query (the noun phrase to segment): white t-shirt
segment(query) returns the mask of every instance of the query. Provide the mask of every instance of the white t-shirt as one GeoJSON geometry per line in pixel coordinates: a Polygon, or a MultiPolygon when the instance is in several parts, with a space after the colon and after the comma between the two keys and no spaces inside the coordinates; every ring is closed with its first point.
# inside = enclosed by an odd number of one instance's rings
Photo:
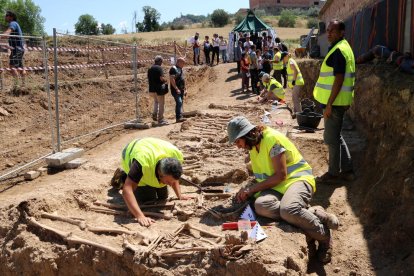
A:
{"type": "Polygon", "coordinates": [[[213,47],[219,47],[219,38],[218,37],[216,38],[213,37],[212,39],[212,43],[213,47]]]}
{"type": "Polygon", "coordinates": [[[248,41],[247,43],[247,41],[243,44],[243,48],[247,48],[245,47],[251,48],[249,47],[253,46],[253,42],[252,41],[248,41]]]}

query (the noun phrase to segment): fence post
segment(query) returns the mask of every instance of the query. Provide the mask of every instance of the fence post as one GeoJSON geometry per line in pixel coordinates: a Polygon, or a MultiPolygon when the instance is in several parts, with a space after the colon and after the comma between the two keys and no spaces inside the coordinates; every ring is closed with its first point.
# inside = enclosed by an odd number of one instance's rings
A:
{"type": "Polygon", "coordinates": [[[55,144],[54,131],[52,113],[50,89],[49,74],[48,55],[48,51],[46,45],[45,37],[43,37],[43,53],[44,63],[45,83],[45,91],[47,92],[48,100],[48,104],[49,118],[51,133],[51,138],[52,150],[54,154],[55,152],[55,144]]]}
{"type": "Polygon", "coordinates": [[[61,150],[60,132],[59,111],[59,106],[58,85],[58,70],[57,49],[57,41],[56,28],[53,28],[53,37],[54,57],[54,80],[55,100],[56,121],[57,139],[57,151],[60,152],[61,150]]]}
{"type": "Polygon", "coordinates": [[[176,63],[177,57],[177,47],[175,39],[174,41],[174,65],[176,63]]]}
{"type": "Polygon", "coordinates": [[[135,41],[133,49],[133,62],[134,80],[134,90],[136,102],[136,119],[139,120],[138,102],[138,97],[137,80],[137,44],[135,41]]]}
{"type": "MultiPolygon", "coordinates": [[[[103,65],[103,67],[106,79],[108,79],[108,72],[107,68],[106,61],[104,53],[104,51],[105,50],[101,49],[101,54],[103,65]]],[[[88,62],[89,64],[89,61],[88,62]]]]}

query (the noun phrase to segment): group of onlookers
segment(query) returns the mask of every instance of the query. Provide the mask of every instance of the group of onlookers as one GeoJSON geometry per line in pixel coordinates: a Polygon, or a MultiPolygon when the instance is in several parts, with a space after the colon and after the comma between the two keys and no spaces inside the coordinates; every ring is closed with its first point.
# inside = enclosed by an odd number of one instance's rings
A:
{"type": "Polygon", "coordinates": [[[219,56],[221,56],[223,64],[229,61],[227,50],[228,44],[227,40],[215,33],[211,39],[208,35],[205,36],[203,42],[200,42],[200,37],[198,31],[192,39],[191,37],[190,41],[193,51],[193,59],[194,65],[201,65],[200,57],[201,48],[204,54],[204,62],[205,64],[213,66],[216,59],[216,64],[219,64],[219,56]]]}

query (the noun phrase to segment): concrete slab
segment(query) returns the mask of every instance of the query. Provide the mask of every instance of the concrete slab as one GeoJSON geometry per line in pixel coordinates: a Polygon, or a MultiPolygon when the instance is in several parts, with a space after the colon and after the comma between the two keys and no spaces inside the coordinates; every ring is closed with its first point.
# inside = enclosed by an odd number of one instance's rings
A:
{"type": "Polygon", "coordinates": [[[71,148],[64,150],[61,152],[56,153],[46,158],[46,161],[49,167],[59,167],[68,162],[82,156],[84,152],[84,150],[80,148],[71,148]]]}
{"type": "Polygon", "coordinates": [[[24,174],[24,179],[27,180],[33,180],[39,177],[40,176],[40,172],[36,171],[30,171],[24,174]]]}
{"type": "Polygon", "coordinates": [[[64,168],[67,169],[75,169],[79,167],[87,162],[88,162],[88,160],[84,158],[79,158],[75,159],[65,164],[64,163],[64,168]]]}

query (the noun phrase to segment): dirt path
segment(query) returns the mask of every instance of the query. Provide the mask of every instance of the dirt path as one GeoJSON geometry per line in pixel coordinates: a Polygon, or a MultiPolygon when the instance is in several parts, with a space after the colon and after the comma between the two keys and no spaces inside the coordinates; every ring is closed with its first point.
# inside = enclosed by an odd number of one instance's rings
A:
{"type": "MultiPolygon", "coordinates": [[[[290,119],[288,111],[281,109],[269,110],[270,106],[262,106],[254,103],[256,96],[240,93],[240,81],[234,68],[236,64],[222,64],[212,68],[213,72],[190,89],[185,105],[185,111],[198,110],[203,114],[182,124],[171,124],[167,126],[137,131],[128,131],[86,153],[84,157],[88,159],[88,163],[79,169],[65,171],[52,175],[43,176],[31,182],[23,182],[0,193],[0,209],[6,210],[1,222],[6,225],[18,220],[14,207],[22,202],[28,202],[29,213],[35,215],[42,211],[53,212],[69,216],[79,216],[99,224],[110,224],[122,222],[127,229],[141,229],[144,234],[152,235],[156,232],[173,229],[180,223],[176,221],[160,221],[149,229],[143,229],[130,220],[117,220],[112,216],[93,214],[79,208],[83,202],[95,199],[106,201],[120,201],[120,195],[108,190],[108,184],[113,172],[118,165],[121,150],[132,138],[150,136],[171,140],[184,151],[184,155],[195,162],[184,165],[195,169],[184,170],[185,175],[195,181],[230,181],[232,192],[236,192],[241,184],[249,178],[244,169],[244,155],[234,147],[229,147],[225,141],[226,134],[225,127],[227,120],[236,115],[246,115],[252,122],[259,123],[265,107],[272,113],[271,125],[288,134],[311,164],[316,175],[322,174],[326,169],[327,150],[323,144],[321,131],[314,134],[299,133],[292,127],[297,124],[290,119]],[[201,168],[196,164],[202,164],[201,168]]],[[[247,275],[254,273],[276,275],[287,273],[299,275],[305,271],[322,275],[373,275],[369,251],[364,238],[363,229],[357,218],[356,211],[348,202],[352,199],[348,185],[319,186],[314,198],[314,204],[322,205],[339,216],[341,223],[339,231],[334,232],[334,257],[330,264],[322,266],[312,259],[307,267],[307,257],[300,253],[300,247],[305,245],[303,235],[283,223],[277,228],[268,230],[269,238],[260,244],[258,252],[252,254],[243,262],[227,264],[229,271],[233,268],[232,274],[247,275]],[[278,259],[284,255],[289,256],[285,261],[278,259]]],[[[40,246],[44,252],[53,252],[50,243],[40,242],[34,233],[20,229],[17,234],[11,234],[9,227],[4,225],[1,232],[11,235],[4,248],[19,248],[30,244],[40,246]],[[13,242],[14,235],[26,241],[20,247],[13,242]]],[[[216,264],[210,260],[203,266],[194,268],[193,263],[181,261],[166,263],[174,267],[174,274],[206,274],[216,264]]],[[[81,258],[72,252],[65,256],[70,259],[65,266],[56,253],[51,254],[49,261],[59,265],[59,271],[64,271],[81,258]]],[[[208,225],[212,230],[219,231],[220,227],[213,219],[197,211],[199,216],[192,218],[191,222],[208,225]]],[[[103,256],[92,265],[96,272],[105,269],[104,263],[108,256],[103,256]]],[[[167,119],[173,121],[173,99],[168,99],[167,119]]],[[[103,241],[114,246],[119,246],[120,240],[110,236],[103,241]]],[[[359,142],[357,133],[349,132],[349,137],[355,147],[359,142]]],[[[52,225],[69,231],[73,229],[60,222],[52,225]]],[[[30,264],[25,264],[25,268],[16,269],[13,271],[30,272],[30,264]]],[[[207,206],[212,207],[218,204],[226,204],[230,201],[218,202],[210,201],[207,206]]],[[[24,266],[25,254],[20,251],[21,262],[24,266]]],[[[193,188],[185,186],[183,191],[194,192],[193,188]]],[[[128,267],[137,273],[141,271],[129,264],[128,267]]],[[[48,259],[44,255],[37,253],[40,260],[48,259]]],[[[44,235],[40,235],[42,240],[51,242],[44,235]]],[[[36,263],[35,267],[42,271],[42,266],[36,263]]],[[[128,270],[122,270],[119,275],[126,274],[128,270]]],[[[168,274],[168,270],[161,270],[161,274],[168,274]]],[[[89,233],[88,237],[93,240],[95,236],[89,233]]],[[[45,274],[49,275],[53,274],[53,270],[45,274]]],[[[153,268],[154,275],[158,268],[153,268]]]]}

